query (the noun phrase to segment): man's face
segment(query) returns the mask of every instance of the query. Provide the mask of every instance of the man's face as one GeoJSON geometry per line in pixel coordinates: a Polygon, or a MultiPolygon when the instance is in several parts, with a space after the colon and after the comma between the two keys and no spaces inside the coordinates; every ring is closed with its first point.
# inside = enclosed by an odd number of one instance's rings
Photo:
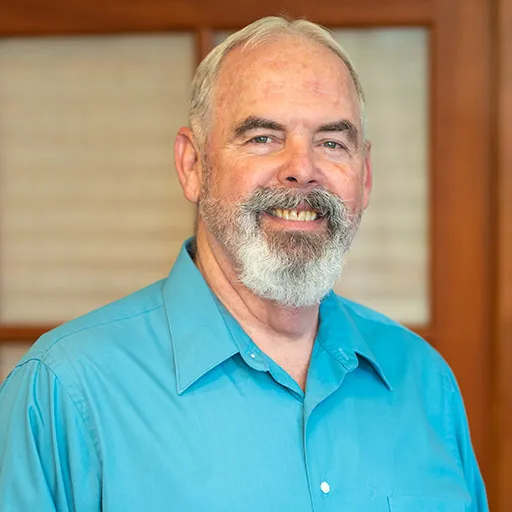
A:
{"type": "Polygon", "coordinates": [[[227,56],[222,66],[215,93],[213,115],[203,163],[202,185],[199,203],[200,227],[203,223],[232,261],[241,281],[256,293],[287,306],[296,307],[317,303],[330,288],[341,270],[343,257],[355,233],[362,211],[367,205],[371,181],[369,161],[362,142],[359,103],[350,74],[338,57],[321,45],[297,38],[282,37],[251,50],[236,49],[227,56]]]}

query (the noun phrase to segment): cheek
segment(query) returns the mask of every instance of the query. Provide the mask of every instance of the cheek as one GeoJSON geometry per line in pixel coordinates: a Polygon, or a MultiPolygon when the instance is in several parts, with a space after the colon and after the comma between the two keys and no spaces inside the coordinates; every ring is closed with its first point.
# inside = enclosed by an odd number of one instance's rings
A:
{"type": "Polygon", "coordinates": [[[231,157],[217,159],[212,165],[212,176],[211,185],[214,189],[215,193],[231,200],[238,200],[246,197],[260,186],[270,186],[267,177],[267,173],[261,161],[259,166],[256,158],[251,159],[231,157]]]}
{"type": "Polygon", "coordinates": [[[334,181],[328,189],[333,193],[340,197],[346,204],[348,208],[356,210],[361,209],[363,201],[364,193],[363,178],[362,173],[359,173],[349,170],[345,172],[334,181]]]}

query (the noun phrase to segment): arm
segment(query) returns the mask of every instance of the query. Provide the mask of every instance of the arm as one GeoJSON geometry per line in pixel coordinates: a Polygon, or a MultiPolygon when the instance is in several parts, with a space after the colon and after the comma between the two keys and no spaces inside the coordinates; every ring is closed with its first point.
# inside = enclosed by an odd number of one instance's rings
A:
{"type": "Polygon", "coordinates": [[[101,472],[99,460],[91,436],[74,402],[53,371],[39,360],[29,360],[15,369],[0,388],[0,512],[23,512],[35,510],[39,512],[93,512],[101,510],[101,472]]]}

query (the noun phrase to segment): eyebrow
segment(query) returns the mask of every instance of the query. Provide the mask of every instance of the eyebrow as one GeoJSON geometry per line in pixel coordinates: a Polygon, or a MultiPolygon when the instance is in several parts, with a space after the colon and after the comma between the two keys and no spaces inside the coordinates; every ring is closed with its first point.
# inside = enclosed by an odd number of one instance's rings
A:
{"type": "Polygon", "coordinates": [[[353,143],[357,148],[359,139],[359,134],[358,130],[354,125],[354,124],[347,120],[341,120],[336,122],[325,124],[319,127],[320,128],[316,131],[320,133],[325,132],[343,132],[347,133],[347,136],[351,143],[353,143]]]}
{"type": "Polygon", "coordinates": [[[235,138],[241,137],[249,131],[257,129],[265,129],[277,131],[284,131],[285,129],[284,125],[268,119],[255,116],[249,116],[235,127],[234,134],[235,138]]]}

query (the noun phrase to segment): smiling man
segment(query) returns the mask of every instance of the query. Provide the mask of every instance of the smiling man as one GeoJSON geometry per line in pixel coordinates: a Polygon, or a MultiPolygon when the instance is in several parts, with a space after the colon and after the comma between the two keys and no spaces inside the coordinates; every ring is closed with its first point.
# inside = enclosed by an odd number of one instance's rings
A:
{"type": "Polygon", "coordinates": [[[186,242],[168,278],[115,303],[73,321],[43,336],[13,371],[0,390],[0,511],[41,511],[277,511],[487,511],[484,488],[471,445],[461,397],[449,367],[428,344],[392,320],[332,293],[371,191],[370,145],[364,134],[365,105],[361,85],[348,57],[327,32],[310,22],[266,17],[238,32],[214,50],[199,67],[193,84],[190,124],[179,131],[175,145],[176,168],[186,198],[197,205],[196,237],[186,242]]]}

